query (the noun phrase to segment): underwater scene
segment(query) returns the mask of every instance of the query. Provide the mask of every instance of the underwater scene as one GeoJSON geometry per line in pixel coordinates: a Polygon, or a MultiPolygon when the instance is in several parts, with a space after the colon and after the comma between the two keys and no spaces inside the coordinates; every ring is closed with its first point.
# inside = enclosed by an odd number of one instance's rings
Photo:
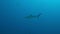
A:
{"type": "Polygon", "coordinates": [[[60,34],[60,0],[0,0],[0,34],[60,34]]]}

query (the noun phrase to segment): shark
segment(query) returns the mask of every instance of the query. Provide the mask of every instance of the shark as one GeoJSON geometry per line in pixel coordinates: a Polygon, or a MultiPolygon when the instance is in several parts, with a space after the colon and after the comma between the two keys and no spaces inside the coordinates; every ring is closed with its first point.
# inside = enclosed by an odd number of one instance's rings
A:
{"type": "Polygon", "coordinates": [[[32,14],[28,16],[24,17],[25,18],[30,19],[34,18],[38,18],[39,20],[39,17],[43,14],[41,13],[37,14],[39,15],[32,15],[32,14]]]}

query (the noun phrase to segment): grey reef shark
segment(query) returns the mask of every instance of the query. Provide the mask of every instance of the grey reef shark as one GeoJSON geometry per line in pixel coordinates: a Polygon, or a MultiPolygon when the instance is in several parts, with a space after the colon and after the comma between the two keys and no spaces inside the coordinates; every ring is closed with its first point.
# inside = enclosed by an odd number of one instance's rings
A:
{"type": "Polygon", "coordinates": [[[42,14],[43,13],[38,13],[40,14],[33,16],[35,15],[30,14],[32,15],[30,15],[23,18],[30,19],[36,18],[39,19],[39,18],[42,14]]]}

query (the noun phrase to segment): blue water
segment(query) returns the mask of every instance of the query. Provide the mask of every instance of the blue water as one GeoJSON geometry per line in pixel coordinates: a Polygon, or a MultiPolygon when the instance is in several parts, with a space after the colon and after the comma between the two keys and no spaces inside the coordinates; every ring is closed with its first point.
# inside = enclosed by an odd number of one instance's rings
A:
{"type": "Polygon", "coordinates": [[[0,0],[0,34],[60,34],[60,0],[0,0]],[[29,19],[23,18],[31,14],[34,15],[38,15],[39,13],[43,13],[42,14],[39,18],[39,20],[34,18],[35,19],[29,19]]]}

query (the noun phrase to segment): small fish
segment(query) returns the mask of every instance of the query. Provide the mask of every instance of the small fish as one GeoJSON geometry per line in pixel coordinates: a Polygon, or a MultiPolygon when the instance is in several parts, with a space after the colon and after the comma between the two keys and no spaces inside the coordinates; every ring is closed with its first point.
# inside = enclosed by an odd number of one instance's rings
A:
{"type": "Polygon", "coordinates": [[[35,16],[32,15],[32,14],[28,16],[24,17],[25,18],[31,19],[34,18],[38,18],[39,20],[39,18],[42,14],[41,13],[35,16]]]}

